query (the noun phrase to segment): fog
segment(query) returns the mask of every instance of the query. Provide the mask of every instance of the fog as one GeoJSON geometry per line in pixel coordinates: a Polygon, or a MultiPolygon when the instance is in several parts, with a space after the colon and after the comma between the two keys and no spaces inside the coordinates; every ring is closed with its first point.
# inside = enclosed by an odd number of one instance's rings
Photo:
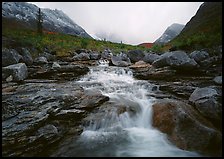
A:
{"type": "Polygon", "coordinates": [[[153,42],[161,36],[168,26],[174,23],[185,24],[195,15],[200,6],[204,2],[29,2],[36,5],[41,8],[57,9],[61,10],[69,16],[73,21],[84,29],[89,34],[93,37],[97,37],[104,38],[109,41],[117,42],[121,42],[128,44],[136,45],[145,42],[153,42]]]}

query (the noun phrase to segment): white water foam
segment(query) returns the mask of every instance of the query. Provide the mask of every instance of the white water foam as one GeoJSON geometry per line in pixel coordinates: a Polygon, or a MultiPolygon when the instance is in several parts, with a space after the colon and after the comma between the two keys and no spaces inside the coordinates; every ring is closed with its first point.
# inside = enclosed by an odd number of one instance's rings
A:
{"type": "Polygon", "coordinates": [[[133,156],[137,156],[141,157],[145,156],[152,157],[159,157],[165,156],[169,157],[192,156],[200,156],[198,153],[181,150],[168,141],[166,135],[162,133],[153,127],[151,119],[152,111],[152,104],[155,99],[146,95],[151,91],[152,85],[146,81],[134,80],[131,70],[125,68],[102,66],[93,67],[88,75],[82,78],[79,82],[85,89],[96,89],[101,91],[105,95],[110,97],[110,102],[119,103],[118,105],[125,105],[128,111],[119,114],[115,111],[107,111],[102,118],[85,127],[79,141],[83,145],[83,149],[88,149],[88,151],[82,150],[86,153],[86,156],[133,156]]]}

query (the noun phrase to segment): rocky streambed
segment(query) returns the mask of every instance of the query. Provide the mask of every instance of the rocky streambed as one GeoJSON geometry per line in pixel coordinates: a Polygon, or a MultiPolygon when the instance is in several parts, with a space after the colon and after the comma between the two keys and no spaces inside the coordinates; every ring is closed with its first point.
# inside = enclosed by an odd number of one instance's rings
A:
{"type": "Polygon", "coordinates": [[[4,57],[5,62],[2,68],[2,151],[3,156],[74,156],[171,156],[221,156],[222,152],[222,99],[221,62],[219,54],[209,55],[204,52],[193,53],[189,56],[182,51],[169,53],[162,55],[146,54],[140,51],[132,51],[115,55],[109,50],[105,50],[102,54],[85,50],[80,50],[70,54],[73,56],[58,59],[50,52],[44,54],[32,61],[27,52],[18,55],[12,50],[2,50],[10,53],[14,60],[9,61],[4,57]]]}

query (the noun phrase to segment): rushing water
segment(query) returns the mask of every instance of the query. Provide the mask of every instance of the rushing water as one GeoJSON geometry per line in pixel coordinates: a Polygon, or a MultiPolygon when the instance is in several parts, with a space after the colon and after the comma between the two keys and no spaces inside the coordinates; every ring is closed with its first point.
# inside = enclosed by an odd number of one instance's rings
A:
{"type": "Polygon", "coordinates": [[[186,156],[199,156],[198,153],[181,150],[168,141],[166,135],[152,127],[152,123],[151,118],[152,110],[151,106],[155,99],[148,95],[152,89],[153,85],[152,85],[146,81],[137,80],[133,78],[132,73],[128,68],[110,67],[106,64],[91,68],[90,74],[84,76],[79,82],[85,89],[100,90],[105,95],[110,97],[110,103],[118,103],[113,106],[111,106],[103,112],[100,119],[94,120],[85,126],[84,130],[79,138],[71,143],[62,156],[140,156],[167,156],[171,157],[186,156]],[[119,113],[118,114],[119,106],[124,106],[126,111],[119,113]]]}

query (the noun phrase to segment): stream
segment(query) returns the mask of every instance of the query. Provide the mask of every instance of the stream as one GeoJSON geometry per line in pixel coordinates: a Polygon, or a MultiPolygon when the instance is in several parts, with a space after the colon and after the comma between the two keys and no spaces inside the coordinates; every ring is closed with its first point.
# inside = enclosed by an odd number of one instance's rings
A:
{"type": "Polygon", "coordinates": [[[144,80],[137,80],[133,78],[132,71],[127,68],[114,67],[104,63],[98,66],[90,68],[90,72],[78,81],[77,81],[84,89],[99,90],[101,91],[103,95],[109,96],[110,99],[107,104],[102,105],[96,112],[93,112],[87,120],[87,124],[85,124],[84,129],[80,136],[78,138],[71,140],[56,152],[55,156],[93,156],[100,157],[104,156],[111,157],[163,157],[163,156],[170,157],[179,157],[200,156],[199,153],[182,150],[170,143],[165,134],[159,131],[152,126],[152,105],[156,98],[150,96],[149,94],[155,86],[144,80]]]}

